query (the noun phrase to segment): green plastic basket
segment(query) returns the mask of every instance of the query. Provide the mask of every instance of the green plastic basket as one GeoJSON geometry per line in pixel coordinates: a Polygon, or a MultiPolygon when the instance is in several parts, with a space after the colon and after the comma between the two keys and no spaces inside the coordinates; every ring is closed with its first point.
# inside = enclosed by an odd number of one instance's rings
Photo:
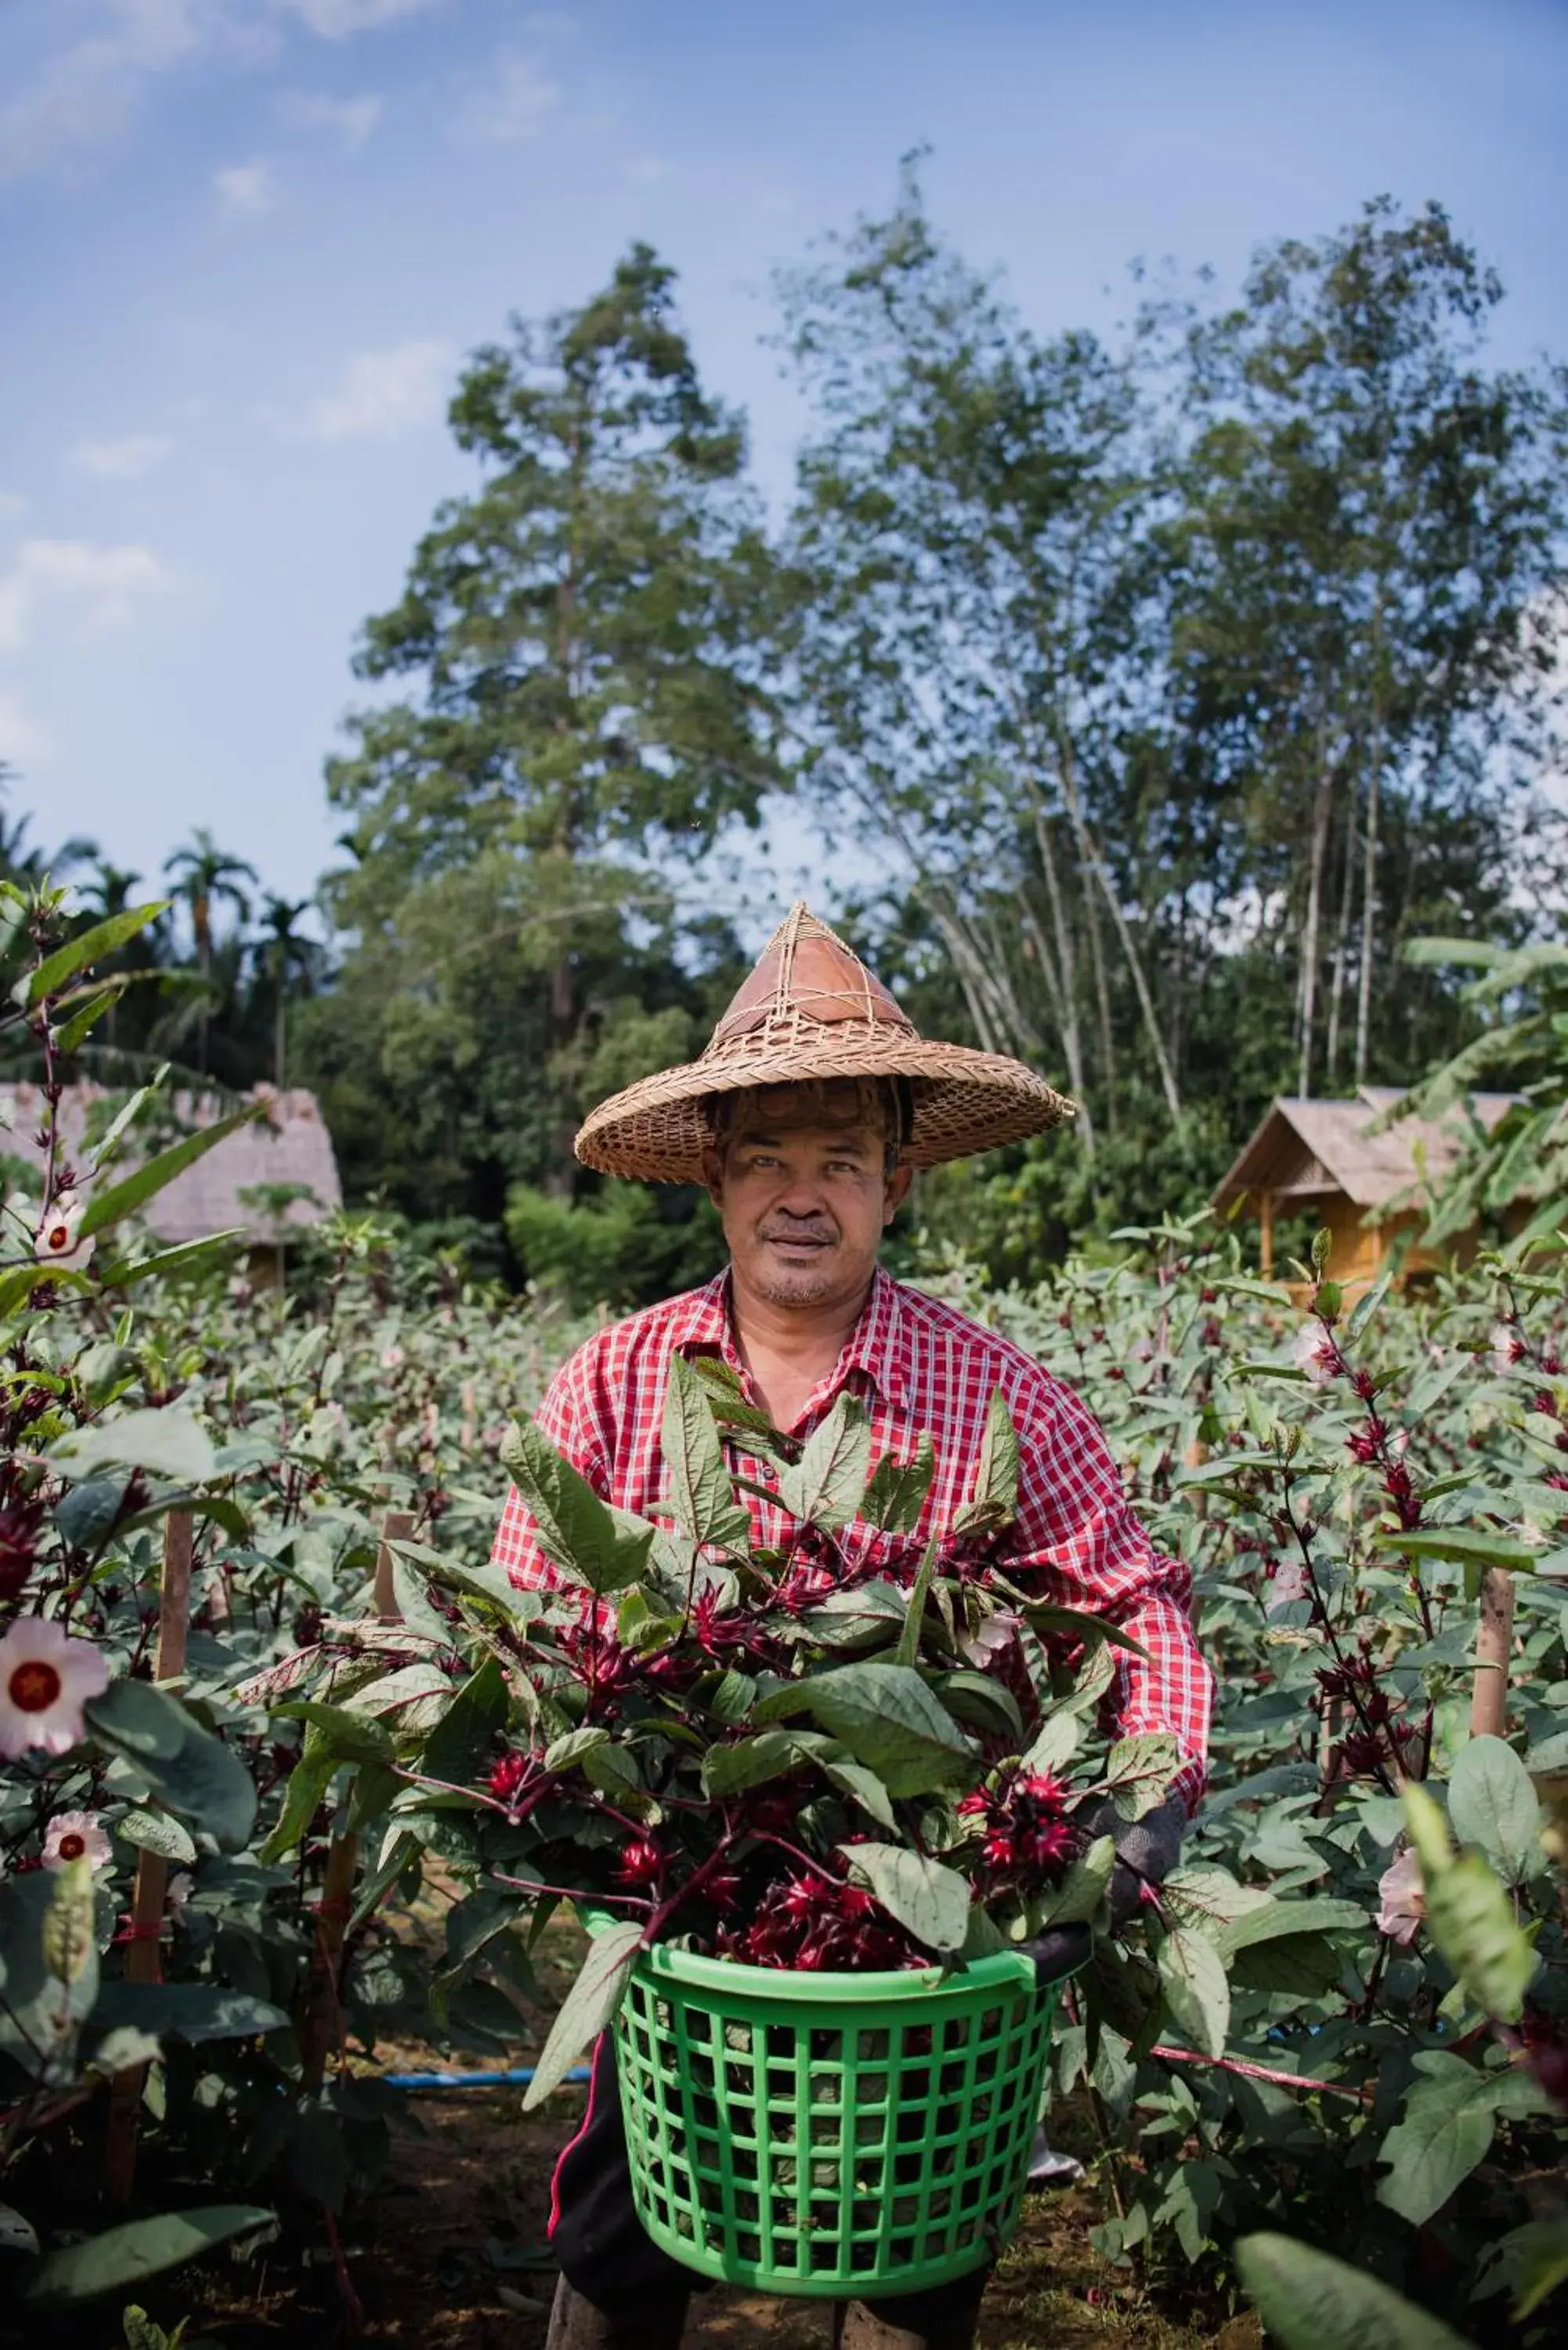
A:
{"type": "Polygon", "coordinates": [[[929,2288],[994,2259],[1017,2223],[1059,1988],[1038,1990],[1033,1963],[1016,1952],[999,1953],[950,1974],[933,1969],[857,1974],[774,1971],[657,1947],[639,1957],[615,2022],[618,2070],[638,2215],[649,2237],[678,2261],[709,2277],[791,2296],[867,2297],[929,2288]]]}

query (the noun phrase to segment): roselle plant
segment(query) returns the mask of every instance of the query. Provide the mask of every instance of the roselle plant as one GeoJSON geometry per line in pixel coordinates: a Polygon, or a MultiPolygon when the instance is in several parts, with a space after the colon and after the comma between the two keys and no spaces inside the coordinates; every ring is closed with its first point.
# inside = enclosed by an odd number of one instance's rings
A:
{"type": "Polygon", "coordinates": [[[1164,1801],[1180,1761],[1165,1734],[1106,1737],[1100,1721],[1123,1634],[1097,1618],[1044,1604],[1009,1578],[997,1555],[1015,1506],[1019,1445],[1000,1394],[993,1399],[974,1496],[899,1572],[852,1565],[836,1539],[854,1518],[906,1537],[919,1524],[934,1469],[929,1447],[871,1465],[867,1418],[848,1394],[803,1445],[768,1427],[722,1366],[673,1361],[662,1435],[669,1525],[607,1506],[532,1426],[515,1426],[501,1451],[532,1511],[557,1588],[514,1592],[499,1575],[424,1552],[429,1590],[386,1640],[383,1679],[348,1654],[333,1669],[354,1713],[312,1699],[299,1709],[326,1741],[362,1739],[367,1711],[386,1725],[380,1762],[406,1783],[390,1809],[384,1868],[427,1843],[470,1876],[472,1913],[491,1943],[524,1910],[535,1932],[563,1898],[621,1922],[614,1968],[595,1958],[552,2033],[529,2095],[545,2096],[613,2009],[639,1947],[667,1939],[751,1965],[848,1970],[953,1964],[1102,1914],[1116,1846],[1084,1823],[1082,1805],[1097,1798],[1130,1822],[1164,1801]],[[394,1692],[424,1637],[438,1662],[461,1653],[470,1674],[462,1697],[423,1738],[400,1732],[394,1692]],[[742,1489],[765,1473],[793,1525],[779,1550],[753,1549],[742,1489]]]}

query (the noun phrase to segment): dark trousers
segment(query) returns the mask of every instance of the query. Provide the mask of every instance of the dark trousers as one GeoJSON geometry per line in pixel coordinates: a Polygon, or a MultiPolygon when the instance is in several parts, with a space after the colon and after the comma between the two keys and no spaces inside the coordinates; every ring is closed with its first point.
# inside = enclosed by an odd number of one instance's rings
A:
{"type": "MultiPolygon", "coordinates": [[[[628,2319],[657,2303],[671,2303],[704,2282],[652,2242],[636,2216],[610,2034],[605,2034],[596,2046],[587,2114],[557,2163],[553,2182],[549,2235],[561,2272],[576,2292],[611,2317],[628,2319]]],[[[908,2295],[876,2299],[875,2313],[888,2325],[919,2337],[940,2336],[979,2301],[984,2276],[965,2276],[948,2285],[908,2295]]]]}

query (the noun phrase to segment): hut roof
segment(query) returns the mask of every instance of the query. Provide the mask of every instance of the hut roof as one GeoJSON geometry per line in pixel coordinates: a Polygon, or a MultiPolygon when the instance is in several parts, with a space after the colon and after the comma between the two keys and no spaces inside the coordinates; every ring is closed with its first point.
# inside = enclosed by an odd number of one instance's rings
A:
{"type": "MultiPolygon", "coordinates": [[[[1212,1207],[1222,1212],[1245,1195],[1269,1192],[1278,1199],[1304,1201],[1338,1192],[1364,1210],[1383,1205],[1407,1190],[1440,1180],[1459,1156],[1470,1132],[1465,1112],[1458,1107],[1440,1121],[1406,1116],[1381,1131],[1371,1131],[1378,1118],[1404,1097],[1398,1088],[1366,1087],[1351,1100],[1277,1097],[1212,1196],[1212,1207]]],[[[1484,1129],[1490,1131],[1519,1097],[1508,1094],[1478,1094],[1469,1100],[1484,1129]]]]}
{"type": "MultiPolygon", "coordinates": [[[[142,1212],[147,1226],[160,1240],[171,1244],[200,1239],[213,1232],[243,1227],[255,1243],[276,1239],[279,1222],[262,1203],[240,1196],[261,1186],[306,1186],[310,1196],[296,1199],[282,1212],[281,1222],[289,1228],[312,1225],[341,1204],[342,1194],[331,1139],[313,1093],[259,1086],[251,1097],[266,1104],[264,1115],[225,1138],[153,1197],[142,1212]]],[[[44,1101],[36,1085],[11,1083],[0,1089],[0,1153],[40,1168],[44,1158],[36,1138],[44,1101]]],[[[107,1099],[104,1087],[85,1084],[65,1087],[60,1103],[60,1139],[67,1154],[79,1155],[90,1123],[107,1099]]],[[[172,1096],[166,1104],[182,1130],[211,1125],[226,1113],[231,1102],[186,1093],[172,1096]]],[[[137,1161],[134,1149],[117,1160],[113,1175],[121,1176],[137,1161]]]]}

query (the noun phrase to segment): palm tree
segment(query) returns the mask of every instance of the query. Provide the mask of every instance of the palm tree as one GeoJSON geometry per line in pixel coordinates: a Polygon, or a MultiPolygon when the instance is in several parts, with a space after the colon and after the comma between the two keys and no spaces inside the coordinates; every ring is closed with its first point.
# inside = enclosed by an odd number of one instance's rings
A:
{"type": "Polygon", "coordinates": [[[321,950],[317,942],[301,934],[295,926],[312,903],[310,899],[292,901],[270,894],[264,904],[262,919],[265,935],[256,946],[257,962],[265,968],[271,982],[274,1013],[274,1077],[280,1091],[286,1084],[286,1013],[292,977],[298,975],[308,988],[320,962],[321,950]]]}
{"type": "MultiPolygon", "coordinates": [[[[175,878],[175,890],[190,909],[199,972],[205,990],[210,990],[213,946],[213,913],[221,899],[232,904],[242,922],[249,918],[249,900],[240,884],[243,879],[254,883],[259,879],[251,865],[219,850],[208,827],[195,827],[191,844],[175,849],[164,862],[163,872],[175,878]]],[[[205,993],[199,1025],[198,1061],[202,1073],[207,1071],[211,999],[205,993]]]]}

